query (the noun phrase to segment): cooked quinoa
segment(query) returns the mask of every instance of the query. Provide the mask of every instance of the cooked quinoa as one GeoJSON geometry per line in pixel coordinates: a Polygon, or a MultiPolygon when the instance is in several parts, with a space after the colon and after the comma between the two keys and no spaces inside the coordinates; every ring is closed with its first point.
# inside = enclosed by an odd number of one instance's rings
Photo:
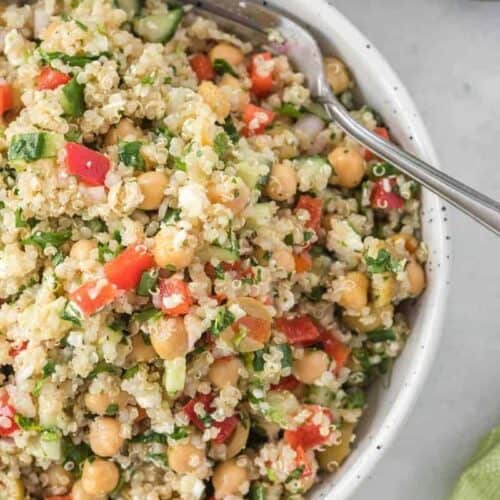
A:
{"type": "MultiPolygon", "coordinates": [[[[115,499],[300,499],[324,474],[337,469],[355,444],[355,430],[365,408],[365,390],[376,377],[389,373],[410,332],[398,305],[423,293],[426,246],[419,239],[419,187],[325,120],[321,108],[312,101],[304,79],[286,59],[220,30],[214,22],[156,0],[58,0],[46,0],[33,6],[6,6],[1,15],[0,104],[0,499],[88,500],[115,499]]],[[[324,60],[329,83],[357,120],[389,141],[388,131],[375,111],[354,105],[352,80],[343,62],[330,56],[324,60]]]]}

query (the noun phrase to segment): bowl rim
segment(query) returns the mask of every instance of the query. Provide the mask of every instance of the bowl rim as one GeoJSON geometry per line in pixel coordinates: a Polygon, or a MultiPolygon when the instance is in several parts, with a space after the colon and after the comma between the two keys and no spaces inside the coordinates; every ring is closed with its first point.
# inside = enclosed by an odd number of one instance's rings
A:
{"type": "MultiPolygon", "coordinates": [[[[342,475],[341,468],[337,479],[330,485],[326,484],[318,495],[313,494],[313,498],[328,498],[340,500],[349,498],[367,477],[390,446],[408,418],[415,405],[435,359],[442,335],[452,258],[449,224],[442,215],[441,207],[449,205],[431,193],[426,191],[422,194],[425,202],[424,211],[429,207],[436,209],[433,231],[439,243],[437,257],[440,263],[438,277],[433,287],[433,303],[428,303],[423,315],[422,333],[419,338],[420,348],[416,350],[406,368],[405,381],[384,419],[383,424],[375,433],[366,438],[370,441],[363,452],[342,475]]],[[[332,3],[325,0],[313,0],[317,9],[331,15],[330,23],[335,22],[337,31],[341,31],[351,46],[361,53],[365,48],[370,48],[370,55],[365,64],[381,72],[382,85],[399,111],[399,120],[409,127],[414,138],[414,147],[425,160],[440,169],[438,158],[426,128],[414,102],[406,88],[391,66],[370,40],[365,37],[332,3]]],[[[272,0],[268,3],[274,3],[284,11],[297,14],[295,4],[305,0],[295,0],[283,5],[281,0],[272,0]]],[[[422,216],[422,228],[426,226],[422,216]]]]}

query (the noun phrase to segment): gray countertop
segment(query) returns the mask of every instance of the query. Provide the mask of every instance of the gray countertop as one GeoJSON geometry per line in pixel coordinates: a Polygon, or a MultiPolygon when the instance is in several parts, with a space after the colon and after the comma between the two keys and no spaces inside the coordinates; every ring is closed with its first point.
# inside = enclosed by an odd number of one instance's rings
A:
{"type": "MultiPolygon", "coordinates": [[[[446,320],[440,349],[424,389],[410,418],[371,475],[354,496],[354,500],[445,500],[453,484],[472,453],[479,437],[492,427],[500,424],[500,322],[498,317],[500,301],[500,240],[456,212],[450,211],[454,260],[446,320]]],[[[500,199],[500,11],[500,2],[475,0],[332,0],[333,4],[350,19],[383,53],[412,94],[428,128],[444,170],[496,199],[500,199]]]]}

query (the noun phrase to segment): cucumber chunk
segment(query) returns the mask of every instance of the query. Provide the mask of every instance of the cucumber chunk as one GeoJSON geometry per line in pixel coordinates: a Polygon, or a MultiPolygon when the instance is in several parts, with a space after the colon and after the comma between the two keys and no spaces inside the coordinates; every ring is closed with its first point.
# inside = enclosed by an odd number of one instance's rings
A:
{"type": "Polygon", "coordinates": [[[156,43],[166,43],[173,37],[182,19],[184,13],[182,8],[175,8],[167,13],[152,15],[140,18],[134,21],[134,32],[139,36],[146,41],[156,43]]]}
{"type": "Polygon", "coordinates": [[[142,2],[139,0],[115,0],[115,6],[122,10],[126,12],[128,19],[131,19],[138,15],[140,11],[142,2]]]}
{"type": "Polygon", "coordinates": [[[15,135],[10,143],[8,151],[8,160],[16,162],[20,161],[31,162],[43,158],[48,158],[55,157],[63,142],[63,137],[58,134],[53,134],[44,132],[38,133],[27,133],[15,135]]]}
{"type": "Polygon", "coordinates": [[[258,203],[254,205],[247,208],[245,212],[246,218],[246,226],[252,229],[256,229],[262,226],[270,226],[274,212],[274,207],[269,203],[258,203]]]}
{"type": "Polygon", "coordinates": [[[72,80],[62,87],[61,103],[65,115],[69,117],[78,117],[82,116],[85,110],[84,99],[84,85],[77,82],[74,77],[72,80]]]}

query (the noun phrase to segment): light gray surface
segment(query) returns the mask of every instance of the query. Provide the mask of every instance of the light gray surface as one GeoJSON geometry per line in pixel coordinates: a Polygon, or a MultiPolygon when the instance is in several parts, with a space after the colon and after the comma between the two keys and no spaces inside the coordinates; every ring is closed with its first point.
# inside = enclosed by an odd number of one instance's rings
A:
{"type": "MultiPolygon", "coordinates": [[[[439,352],[425,387],[409,420],[372,474],[354,496],[354,500],[444,500],[473,450],[478,438],[493,426],[500,425],[500,395],[499,386],[500,364],[500,241],[454,210],[450,210],[454,261],[446,324],[439,352]]],[[[500,46],[500,2],[473,0],[332,0],[333,4],[350,19],[380,50],[399,75],[414,98],[428,128],[444,169],[496,199],[500,199],[500,63],[498,57],[500,46]]]]}

